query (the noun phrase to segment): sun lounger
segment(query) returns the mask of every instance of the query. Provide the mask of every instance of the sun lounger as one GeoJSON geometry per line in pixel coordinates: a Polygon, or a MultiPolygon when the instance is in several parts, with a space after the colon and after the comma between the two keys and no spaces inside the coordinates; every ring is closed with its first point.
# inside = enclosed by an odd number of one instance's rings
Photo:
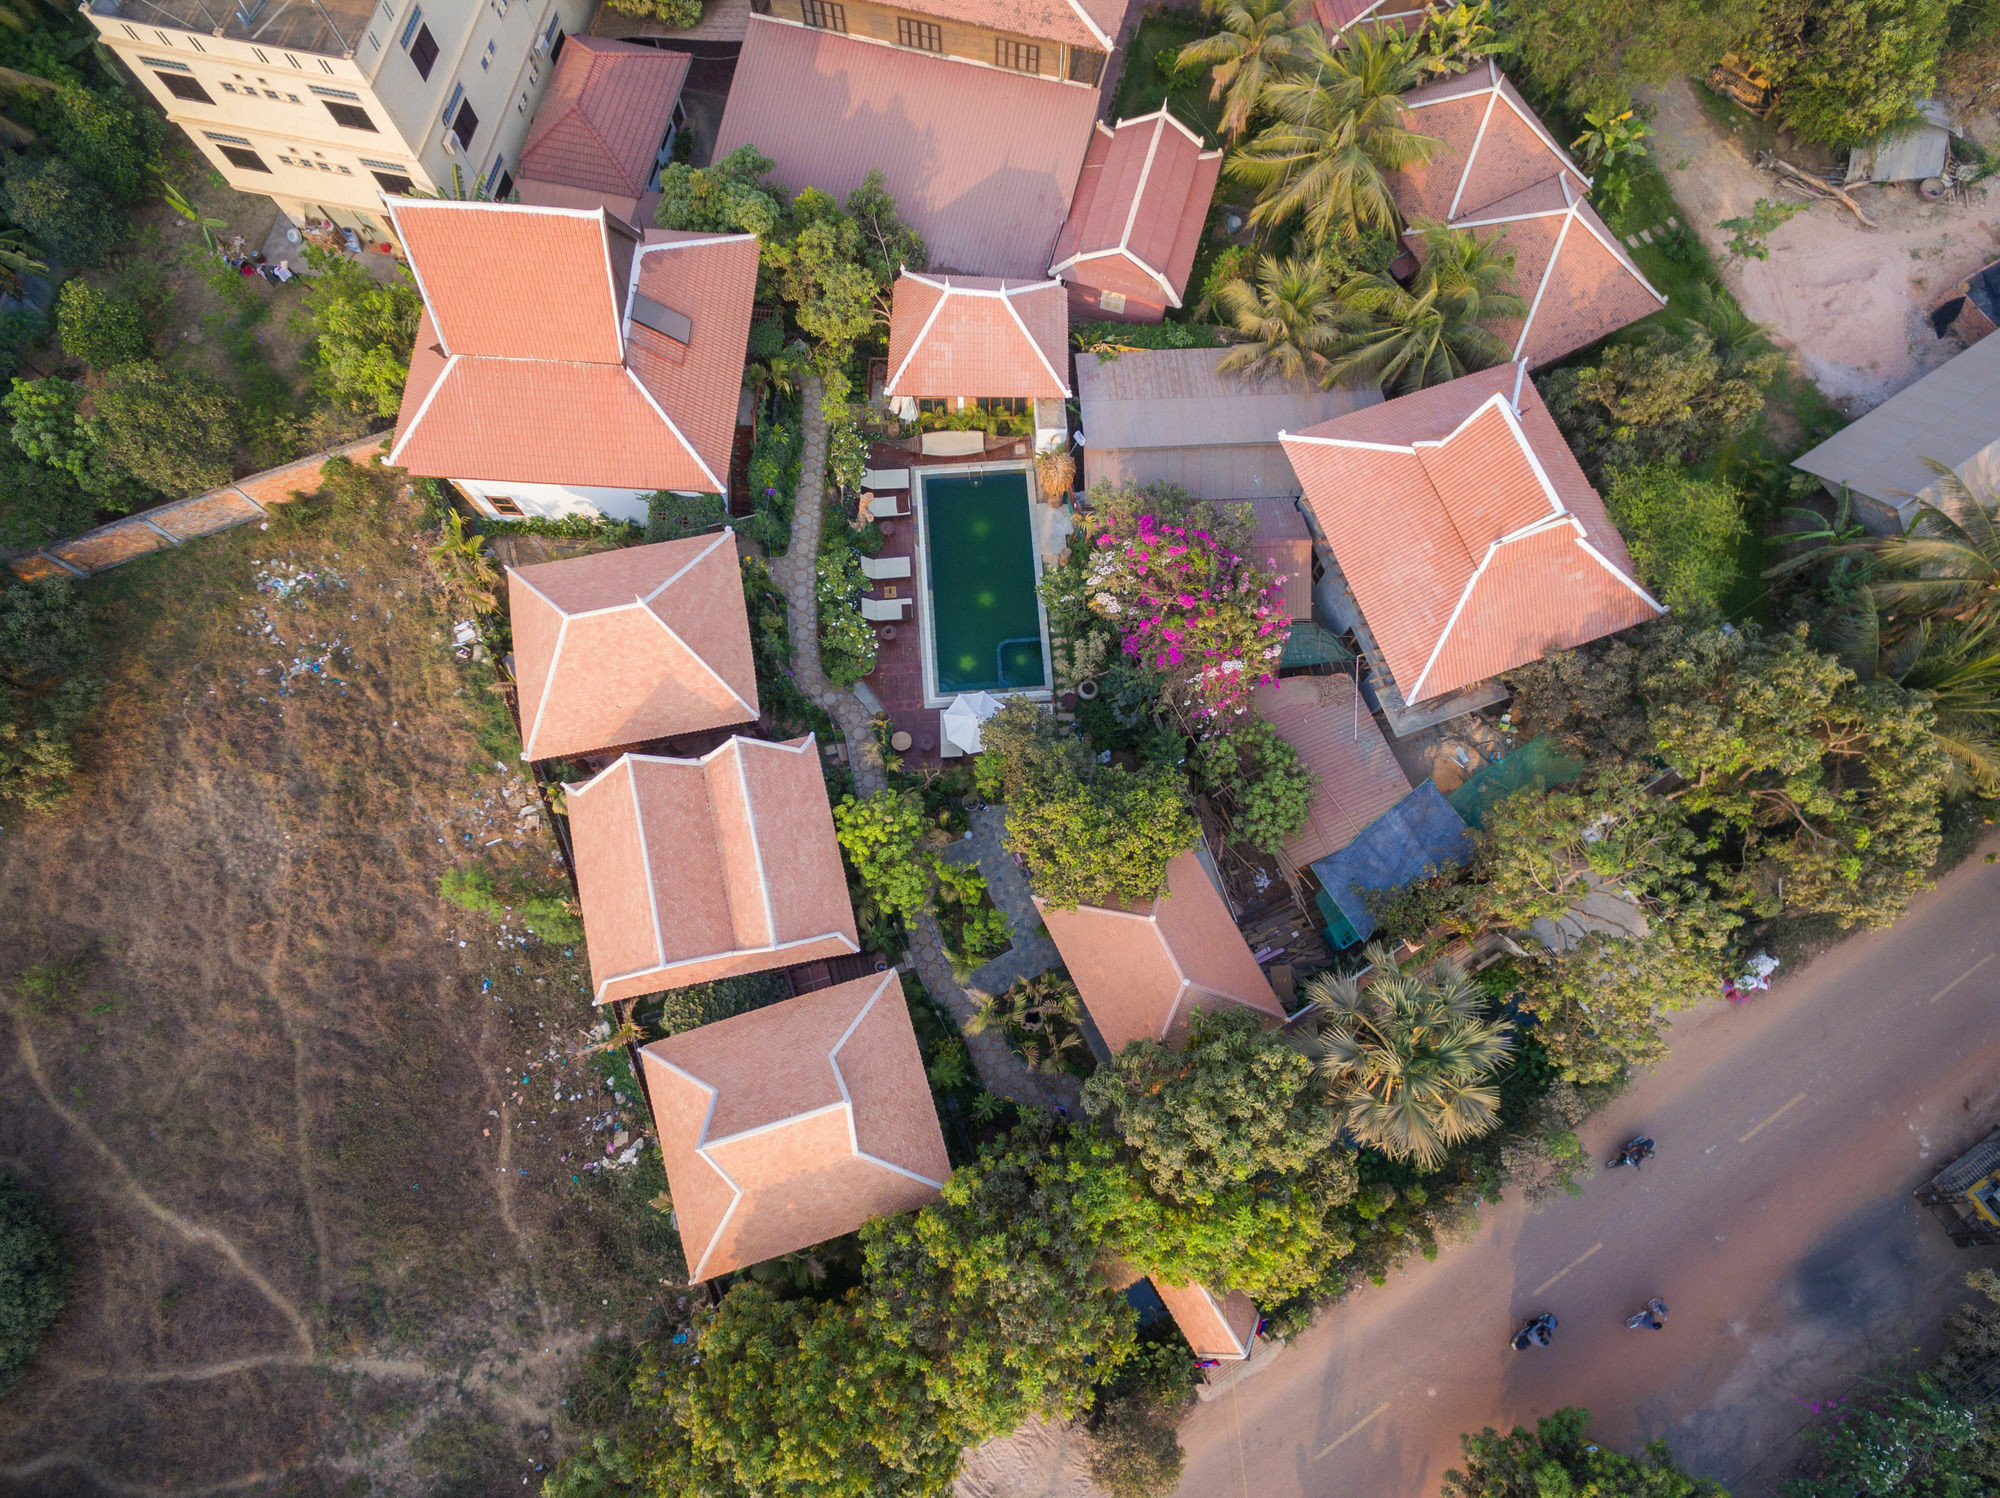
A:
{"type": "Polygon", "coordinates": [[[910,487],[910,471],[906,468],[883,470],[863,470],[862,488],[876,490],[898,490],[907,491],[910,487]]]}
{"type": "Polygon", "coordinates": [[[908,493],[878,494],[869,498],[869,514],[873,519],[906,517],[910,514],[908,493]]]}
{"type": "Polygon", "coordinates": [[[875,580],[906,579],[912,577],[912,562],[909,556],[879,558],[862,556],[859,560],[860,569],[865,577],[875,580]]]}
{"type": "Polygon", "coordinates": [[[860,611],[863,619],[873,622],[899,622],[905,619],[911,600],[904,598],[882,600],[864,596],[860,601],[860,611]]]}

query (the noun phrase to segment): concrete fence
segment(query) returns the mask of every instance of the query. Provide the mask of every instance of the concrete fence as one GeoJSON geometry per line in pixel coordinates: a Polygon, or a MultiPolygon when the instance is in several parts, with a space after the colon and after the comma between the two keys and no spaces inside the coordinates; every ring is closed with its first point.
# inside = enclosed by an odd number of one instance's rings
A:
{"type": "Polygon", "coordinates": [[[221,488],[129,516],[68,540],[52,543],[8,563],[19,579],[31,581],[52,577],[83,578],[147,554],[267,517],[272,507],[318,490],[325,464],[336,456],[359,460],[365,455],[386,449],[390,434],[381,432],[292,463],[250,475],[221,488]]]}

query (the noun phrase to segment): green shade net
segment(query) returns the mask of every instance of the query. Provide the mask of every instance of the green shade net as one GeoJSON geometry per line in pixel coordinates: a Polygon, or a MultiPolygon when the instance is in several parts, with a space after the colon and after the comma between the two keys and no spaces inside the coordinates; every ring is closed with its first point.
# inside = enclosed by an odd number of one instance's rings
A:
{"type": "Polygon", "coordinates": [[[1352,660],[1351,654],[1336,635],[1315,624],[1299,623],[1292,626],[1284,647],[1280,663],[1280,670],[1327,665],[1345,665],[1352,660]]]}
{"type": "Polygon", "coordinates": [[[1478,770],[1446,798],[1470,828],[1481,829],[1485,815],[1494,805],[1520,790],[1531,788],[1545,790],[1567,783],[1581,774],[1585,763],[1561,752],[1550,737],[1542,736],[1523,744],[1503,758],[1478,770]]]}

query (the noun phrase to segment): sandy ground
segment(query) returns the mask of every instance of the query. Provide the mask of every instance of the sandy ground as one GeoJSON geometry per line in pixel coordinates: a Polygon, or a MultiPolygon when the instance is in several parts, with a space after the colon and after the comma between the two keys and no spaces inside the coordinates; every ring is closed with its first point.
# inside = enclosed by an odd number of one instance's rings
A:
{"type": "Polygon", "coordinates": [[[970,1450],[954,1487],[955,1498],[1096,1498],[1100,1491],[1090,1481],[1087,1468],[1087,1438],[1078,1427],[1051,1423],[1036,1418],[1009,1437],[970,1450]]]}
{"type": "MultiPolygon", "coordinates": [[[[1728,266],[1723,273],[1746,310],[1798,353],[1806,371],[1824,393],[1852,416],[1870,408],[1958,352],[1959,344],[1933,336],[1925,315],[1939,293],[2000,254],[2000,192],[1991,184],[1962,204],[1926,203],[1910,185],[1869,187],[1857,196],[1879,227],[1869,231],[1838,203],[1822,201],[1769,236],[1770,258],[1728,266]]],[[[1702,109],[1689,82],[1680,81],[1654,95],[1657,156],[1689,221],[1721,261],[1727,233],[1714,228],[1719,220],[1748,213],[1759,197],[1786,201],[1772,174],[1757,170],[1743,132],[1722,133],[1702,109]]],[[[1990,116],[1971,125],[1976,138],[1991,140],[1995,123],[1990,116]]]]}

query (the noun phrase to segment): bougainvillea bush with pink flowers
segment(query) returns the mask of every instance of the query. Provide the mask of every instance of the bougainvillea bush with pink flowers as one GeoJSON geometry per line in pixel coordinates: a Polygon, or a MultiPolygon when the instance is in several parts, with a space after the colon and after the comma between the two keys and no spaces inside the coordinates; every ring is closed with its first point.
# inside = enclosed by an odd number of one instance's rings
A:
{"type": "Polygon", "coordinates": [[[1171,678],[1170,696],[1197,732],[1219,729],[1249,711],[1251,687],[1275,676],[1289,628],[1278,579],[1241,556],[1192,515],[1184,522],[1141,512],[1129,528],[1114,522],[1096,537],[1086,587],[1089,608],[1117,628],[1124,653],[1171,678]]]}

